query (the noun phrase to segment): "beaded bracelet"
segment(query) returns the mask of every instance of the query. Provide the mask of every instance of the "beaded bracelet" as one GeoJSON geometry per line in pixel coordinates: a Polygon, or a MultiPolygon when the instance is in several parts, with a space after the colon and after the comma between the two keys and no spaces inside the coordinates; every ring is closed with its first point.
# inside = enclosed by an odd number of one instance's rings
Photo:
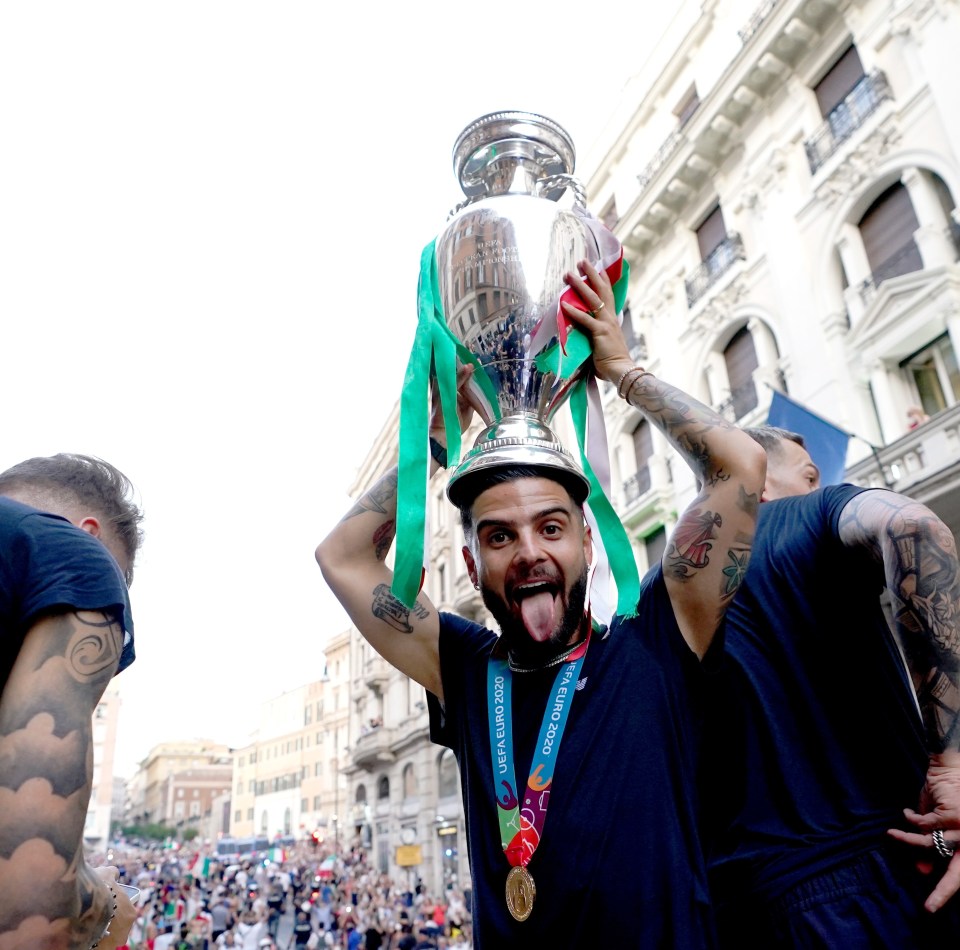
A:
{"type": "Polygon", "coordinates": [[[624,372],[619,378],[617,384],[617,391],[620,398],[626,399],[630,391],[635,383],[644,376],[648,376],[653,375],[641,367],[632,367],[624,372]],[[633,373],[637,374],[631,381],[625,392],[622,387],[625,379],[633,373]]]}
{"type": "Polygon", "coordinates": [[[111,896],[113,899],[113,908],[105,929],[93,944],[91,944],[90,950],[96,950],[103,938],[109,935],[109,929],[111,924],[116,916],[117,906],[116,892],[114,891],[113,886],[108,883],[108,887],[110,890],[111,896]]]}

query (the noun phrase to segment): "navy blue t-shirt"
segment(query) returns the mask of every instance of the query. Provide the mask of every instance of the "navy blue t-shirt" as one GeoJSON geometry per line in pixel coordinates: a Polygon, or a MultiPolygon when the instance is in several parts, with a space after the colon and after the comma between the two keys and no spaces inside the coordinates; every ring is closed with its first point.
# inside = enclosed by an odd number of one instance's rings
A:
{"type": "Polygon", "coordinates": [[[5,497],[0,497],[0,684],[6,681],[27,632],[42,615],[54,609],[100,610],[114,617],[124,630],[124,645],[117,672],[130,665],[135,659],[132,619],[126,584],[119,567],[107,548],[97,539],[58,516],[40,511],[5,497]]]}
{"type": "Polygon", "coordinates": [[[719,905],[756,895],[771,899],[806,877],[884,842],[886,828],[903,825],[902,808],[917,806],[928,762],[919,714],[906,672],[882,609],[883,570],[865,551],[842,546],[837,528],[842,508],[863,488],[843,485],[762,504],[747,578],[727,611],[725,651],[719,674],[711,677],[703,799],[709,817],[705,832],[715,899],[719,905]]]}
{"type": "MultiPolygon", "coordinates": [[[[459,763],[473,888],[474,936],[478,948],[601,947],[662,948],[710,948],[715,943],[702,854],[697,837],[694,773],[699,726],[697,695],[703,678],[702,664],[681,638],[659,566],[645,577],[636,619],[615,619],[608,632],[594,633],[579,677],[557,761],[542,838],[528,868],[535,881],[536,897],[530,918],[519,923],[508,913],[504,893],[509,865],[501,847],[490,747],[486,690],[487,662],[497,637],[492,631],[451,614],[441,614],[440,656],[445,708],[430,693],[431,739],[452,749],[459,763]]],[[[557,671],[556,667],[537,672],[513,674],[513,728],[516,783],[525,788],[533,751],[557,671]]]]}

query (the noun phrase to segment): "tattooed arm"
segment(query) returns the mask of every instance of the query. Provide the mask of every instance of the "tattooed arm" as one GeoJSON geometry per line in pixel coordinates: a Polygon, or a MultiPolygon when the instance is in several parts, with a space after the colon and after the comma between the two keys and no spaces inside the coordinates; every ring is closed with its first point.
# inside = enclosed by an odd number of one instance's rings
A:
{"type": "Polygon", "coordinates": [[[116,669],[124,641],[121,626],[98,611],[50,615],[36,622],[27,635],[0,697],[0,946],[14,950],[43,947],[52,950],[87,950],[100,936],[110,921],[115,901],[107,882],[87,865],[83,856],[83,831],[92,788],[93,757],[92,714],[116,669]]]}
{"type": "MultiPolygon", "coordinates": [[[[838,530],[843,544],[867,550],[882,566],[892,602],[894,630],[904,654],[919,704],[930,761],[917,812],[910,807],[904,812],[918,832],[890,831],[892,837],[925,849],[921,860],[929,864],[933,830],[943,830],[949,843],[960,842],[960,613],[960,569],[955,541],[950,530],[928,507],[896,493],[878,490],[860,493],[844,506],[838,530]]],[[[952,860],[924,905],[930,912],[939,909],[960,887],[960,852],[952,860]]]]}
{"type": "Polygon", "coordinates": [[[750,437],[703,404],[638,367],[631,358],[616,316],[612,290],[607,276],[584,262],[580,268],[586,279],[570,274],[566,279],[592,311],[586,314],[564,301],[564,312],[591,337],[594,367],[600,377],[620,387],[619,393],[665,435],[695,474],[701,490],[680,517],[663,558],[664,577],[680,630],[691,649],[702,657],[708,649],[729,602],[738,589],[746,571],[766,469],[766,453],[750,437]]]}
{"type": "Polygon", "coordinates": [[[391,593],[393,573],[384,562],[394,538],[397,500],[397,469],[393,468],[362,496],[316,550],[316,557],[325,580],[359,631],[390,664],[442,699],[439,662],[439,619],[436,609],[422,593],[410,610],[391,593]]]}
{"type": "Polygon", "coordinates": [[[893,491],[866,491],[852,498],[843,509],[839,527],[841,541],[847,546],[865,548],[883,565],[886,585],[892,597],[895,632],[903,650],[919,702],[929,753],[936,754],[947,752],[960,753],[960,569],[954,537],[947,526],[927,507],[893,491]]]}

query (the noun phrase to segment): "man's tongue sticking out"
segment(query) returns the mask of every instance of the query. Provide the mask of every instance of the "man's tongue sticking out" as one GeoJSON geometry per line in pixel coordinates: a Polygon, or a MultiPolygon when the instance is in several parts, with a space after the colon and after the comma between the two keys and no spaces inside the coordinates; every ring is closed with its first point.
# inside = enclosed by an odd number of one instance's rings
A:
{"type": "Polygon", "coordinates": [[[547,642],[555,630],[559,627],[562,620],[562,607],[560,597],[550,590],[544,590],[523,597],[520,603],[520,609],[522,618],[527,631],[531,638],[537,642],[547,642]]]}

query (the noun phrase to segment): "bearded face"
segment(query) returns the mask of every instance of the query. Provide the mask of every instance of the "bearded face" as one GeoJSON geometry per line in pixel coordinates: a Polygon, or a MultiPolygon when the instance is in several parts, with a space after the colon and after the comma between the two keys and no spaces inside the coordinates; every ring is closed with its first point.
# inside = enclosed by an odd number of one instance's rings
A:
{"type": "Polygon", "coordinates": [[[509,651],[521,664],[532,665],[547,661],[564,650],[576,635],[584,619],[588,581],[588,566],[584,564],[581,571],[567,590],[563,590],[560,578],[542,579],[537,577],[513,587],[506,600],[488,587],[481,585],[481,595],[484,603],[496,621],[509,651]],[[535,611],[539,620],[549,615],[558,621],[549,626],[542,622],[538,628],[546,635],[532,636],[529,627],[535,611]],[[534,599],[541,600],[549,595],[552,606],[539,608],[533,605],[534,599]]]}

